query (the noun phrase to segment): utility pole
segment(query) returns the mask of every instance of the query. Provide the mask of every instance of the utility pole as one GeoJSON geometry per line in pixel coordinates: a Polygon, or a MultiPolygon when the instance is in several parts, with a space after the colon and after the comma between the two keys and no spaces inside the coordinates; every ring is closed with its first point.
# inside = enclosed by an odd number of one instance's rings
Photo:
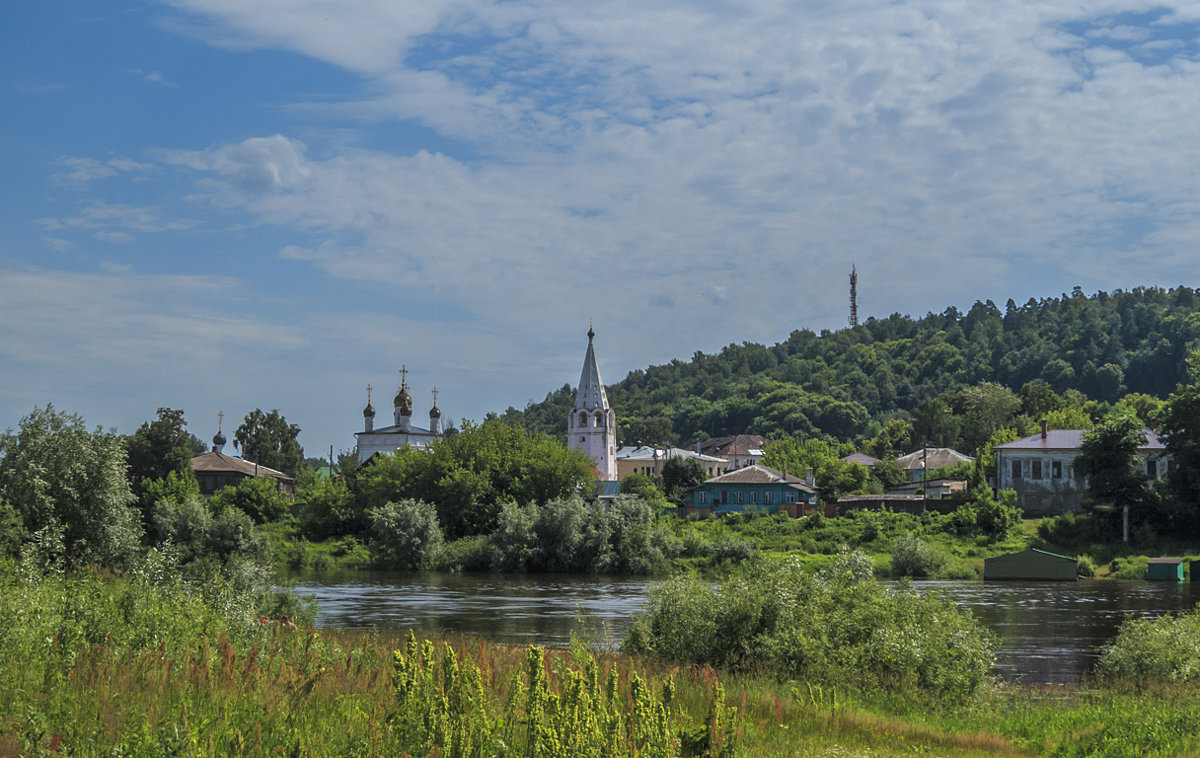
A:
{"type": "Polygon", "coordinates": [[[852,271],[850,275],[850,308],[849,325],[851,328],[858,326],[857,296],[857,280],[856,267],[852,263],[852,271]]]}

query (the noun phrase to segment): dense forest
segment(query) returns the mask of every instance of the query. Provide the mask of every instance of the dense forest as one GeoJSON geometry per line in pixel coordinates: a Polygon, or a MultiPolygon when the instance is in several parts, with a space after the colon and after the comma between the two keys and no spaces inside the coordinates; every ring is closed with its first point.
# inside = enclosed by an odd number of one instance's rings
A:
{"type": "MultiPolygon", "coordinates": [[[[903,419],[917,426],[942,412],[941,404],[955,413],[956,393],[978,385],[1003,387],[1024,398],[1049,392],[1096,413],[1128,396],[1164,399],[1187,377],[1186,357],[1200,345],[1200,298],[1195,288],[1139,288],[1086,295],[1077,287],[1070,294],[998,307],[992,301],[976,302],[965,314],[954,307],[916,319],[898,313],[838,331],[797,329],[785,341],[769,346],[753,343],[731,344],[715,354],[695,353],[689,361],[677,360],[633,372],[609,388],[609,397],[618,415],[622,442],[689,443],[711,436],[754,432],[773,439],[821,437],[855,444],[876,437],[889,419],[903,419]]],[[[522,410],[509,408],[502,417],[537,431],[563,436],[566,415],[574,399],[573,389],[565,385],[522,410]]],[[[942,434],[940,441],[969,448],[978,440],[965,439],[959,434],[942,434]]],[[[1017,408],[1044,413],[1047,408],[1017,408]]]]}

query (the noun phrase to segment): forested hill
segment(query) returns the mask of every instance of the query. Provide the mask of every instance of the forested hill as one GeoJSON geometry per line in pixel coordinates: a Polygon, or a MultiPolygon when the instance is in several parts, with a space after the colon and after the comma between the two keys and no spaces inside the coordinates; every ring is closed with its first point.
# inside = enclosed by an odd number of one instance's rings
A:
{"type": "MultiPolygon", "coordinates": [[[[975,303],[965,314],[954,308],[918,319],[899,314],[834,331],[795,330],[785,341],[769,347],[754,343],[732,344],[715,354],[696,353],[689,361],[677,360],[633,372],[608,390],[625,441],[689,443],[706,437],[747,432],[774,438],[823,436],[849,442],[873,436],[888,418],[908,417],[922,402],[985,382],[995,382],[1017,392],[1030,381],[1080,401],[1079,393],[1102,403],[1112,403],[1133,392],[1164,398],[1187,376],[1185,358],[1200,345],[1200,291],[1183,287],[1173,289],[1145,288],[1086,296],[1078,287],[1070,295],[998,307],[991,301],[975,303]]],[[[573,402],[573,389],[566,385],[522,410],[510,408],[504,418],[547,433],[564,435],[566,414],[573,402]]]]}

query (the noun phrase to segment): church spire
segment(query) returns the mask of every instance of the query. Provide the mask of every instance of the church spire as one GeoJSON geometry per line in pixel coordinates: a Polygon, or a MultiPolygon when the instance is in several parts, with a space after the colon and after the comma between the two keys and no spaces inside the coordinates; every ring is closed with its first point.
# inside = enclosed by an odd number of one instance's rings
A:
{"type": "Polygon", "coordinates": [[[576,410],[584,409],[591,410],[607,410],[609,406],[604,385],[602,381],[595,356],[593,342],[595,334],[589,323],[588,340],[589,340],[574,406],[576,410]]]}
{"type": "Polygon", "coordinates": [[[212,439],[213,447],[213,452],[221,453],[224,445],[226,444],[227,440],[222,431],[223,411],[218,411],[218,430],[212,439]]]}
{"type": "Polygon", "coordinates": [[[615,414],[609,404],[605,388],[601,378],[594,350],[594,330],[589,323],[588,344],[574,406],[568,417],[568,440],[570,448],[582,450],[594,463],[601,480],[613,480],[617,479],[616,462],[616,429],[615,414]]]}

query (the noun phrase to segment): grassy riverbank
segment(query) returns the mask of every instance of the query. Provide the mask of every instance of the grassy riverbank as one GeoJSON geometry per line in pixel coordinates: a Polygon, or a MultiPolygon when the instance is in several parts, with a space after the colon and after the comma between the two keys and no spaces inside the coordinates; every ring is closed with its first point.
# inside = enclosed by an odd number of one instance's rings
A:
{"type": "MultiPolygon", "coordinates": [[[[1200,690],[1168,670],[1147,680],[1126,678],[1080,688],[1024,688],[985,682],[966,696],[864,684],[854,689],[808,679],[790,680],[745,663],[726,669],[590,651],[581,644],[567,650],[533,651],[466,638],[408,639],[406,635],[307,630],[276,621],[268,623],[220,605],[220,595],[172,583],[168,573],[115,576],[86,573],[36,575],[8,562],[0,567],[0,610],[7,622],[0,630],[0,755],[316,755],[453,755],[464,742],[490,747],[479,755],[599,755],[884,756],[931,755],[1162,756],[1200,753],[1200,690]]],[[[1129,649],[1169,660],[1168,642],[1196,632],[1145,627],[1129,649]]]]}

